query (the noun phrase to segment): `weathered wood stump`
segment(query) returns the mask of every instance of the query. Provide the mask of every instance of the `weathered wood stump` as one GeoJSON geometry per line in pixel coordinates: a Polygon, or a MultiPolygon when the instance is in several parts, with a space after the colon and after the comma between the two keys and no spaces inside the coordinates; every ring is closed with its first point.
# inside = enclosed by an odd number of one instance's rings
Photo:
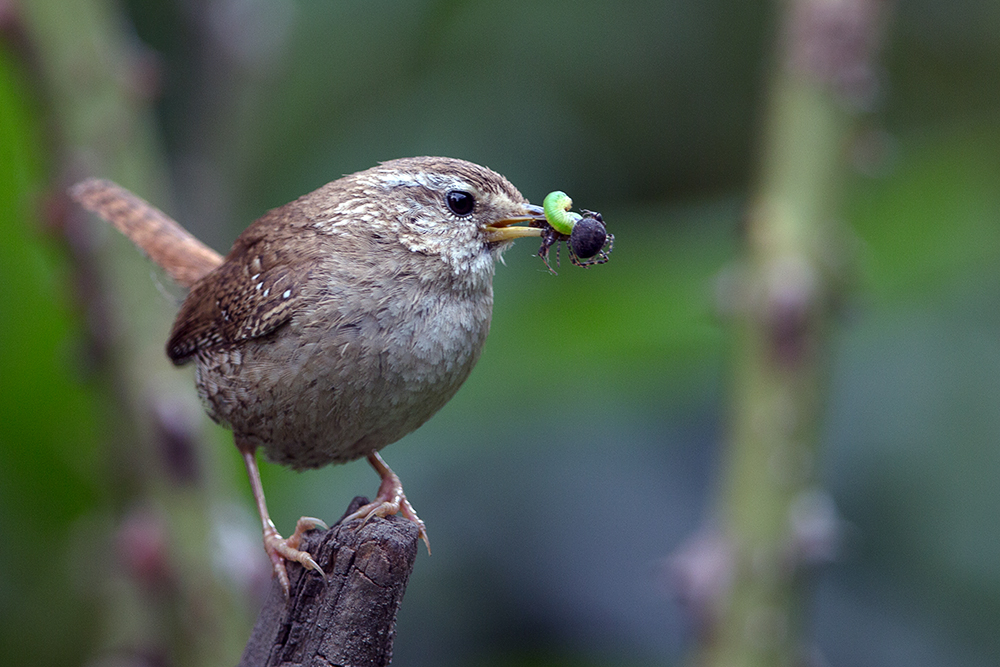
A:
{"type": "MultiPolygon", "coordinates": [[[[313,665],[354,667],[387,665],[391,662],[396,615],[416,558],[418,532],[414,523],[400,516],[384,519],[373,519],[359,530],[359,520],[343,526],[340,522],[325,532],[312,531],[306,535],[302,544],[326,573],[326,582],[314,572],[307,572],[297,564],[288,564],[292,596],[286,601],[278,584],[274,581],[238,667],[264,667],[313,665]]],[[[364,497],[353,500],[345,516],[369,501],[364,497]]]]}

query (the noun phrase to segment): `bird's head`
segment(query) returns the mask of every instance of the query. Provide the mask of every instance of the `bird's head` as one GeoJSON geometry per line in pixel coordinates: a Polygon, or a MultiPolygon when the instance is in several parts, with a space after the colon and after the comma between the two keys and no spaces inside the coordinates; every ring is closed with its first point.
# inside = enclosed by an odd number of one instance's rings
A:
{"type": "Polygon", "coordinates": [[[545,220],[542,208],[529,203],[505,177],[487,168],[459,159],[436,157],[417,157],[392,160],[354,175],[362,195],[354,200],[364,202],[369,210],[352,212],[354,216],[366,217],[375,214],[386,226],[386,231],[412,252],[440,257],[456,274],[486,270],[492,275],[492,262],[513,240],[523,237],[540,237],[540,228],[516,224],[545,220]]]}

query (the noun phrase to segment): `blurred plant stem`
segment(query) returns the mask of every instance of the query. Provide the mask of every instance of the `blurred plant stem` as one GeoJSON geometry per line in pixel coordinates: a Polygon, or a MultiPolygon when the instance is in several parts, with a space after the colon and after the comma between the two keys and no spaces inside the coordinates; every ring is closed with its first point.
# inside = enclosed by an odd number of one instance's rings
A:
{"type": "Polygon", "coordinates": [[[68,204],[61,194],[74,179],[94,175],[113,179],[154,201],[164,202],[166,168],[157,145],[151,103],[158,86],[155,59],[135,42],[116,3],[106,0],[26,0],[18,4],[18,13],[45,97],[58,161],[54,195],[65,207],[65,229],[93,339],[96,365],[108,394],[108,444],[105,486],[111,501],[108,517],[94,517],[85,529],[89,543],[82,549],[93,570],[102,636],[95,639],[98,661],[116,658],[138,664],[218,665],[237,660],[251,622],[249,602],[218,574],[220,568],[211,555],[221,550],[212,521],[225,500],[216,479],[204,416],[196,404],[188,375],[170,366],[162,347],[171,323],[173,308],[150,277],[151,264],[107,225],[90,220],[68,204]]]}
{"type": "Polygon", "coordinates": [[[803,580],[810,565],[831,558],[836,538],[836,516],[828,496],[819,489],[817,475],[819,424],[822,414],[832,311],[848,278],[848,238],[835,217],[855,113],[870,104],[875,89],[871,65],[883,16],[876,0],[795,0],[782,3],[782,26],[765,121],[760,172],[746,217],[746,255],[729,286],[727,297],[735,320],[730,428],[716,515],[718,523],[717,563],[724,563],[706,619],[693,662],[707,666],[789,666],[810,662],[802,633],[804,611],[803,580]]]}

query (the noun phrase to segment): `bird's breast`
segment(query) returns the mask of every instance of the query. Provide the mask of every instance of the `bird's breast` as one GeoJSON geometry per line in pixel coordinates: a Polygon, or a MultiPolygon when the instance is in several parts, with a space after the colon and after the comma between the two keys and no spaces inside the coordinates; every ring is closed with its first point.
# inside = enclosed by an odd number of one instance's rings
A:
{"type": "Polygon", "coordinates": [[[403,279],[379,285],[357,286],[352,290],[329,289],[307,312],[299,312],[265,344],[248,346],[227,356],[224,370],[217,363],[199,364],[199,383],[211,413],[263,449],[269,458],[301,469],[354,459],[393,442],[422,425],[454,395],[476,364],[489,330],[492,308],[492,290],[454,291],[445,286],[406,284],[403,279]]]}

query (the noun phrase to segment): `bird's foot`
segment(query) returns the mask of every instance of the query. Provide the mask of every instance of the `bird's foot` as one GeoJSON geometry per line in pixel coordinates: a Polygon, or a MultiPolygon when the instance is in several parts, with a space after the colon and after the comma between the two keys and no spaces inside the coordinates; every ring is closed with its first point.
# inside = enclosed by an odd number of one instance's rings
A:
{"type": "Polygon", "coordinates": [[[304,533],[315,528],[327,529],[326,524],[321,520],[310,517],[301,517],[298,521],[294,532],[289,538],[282,538],[272,523],[268,521],[268,525],[263,532],[263,540],[265,549],[272,563],[274,574],[277,578],[287,600],[290,596],[290,583],[286,569],[285,560],[299,562],[305,568],[314,570],[326,579],[324,571],[308,553],[299,549],[304,533]]]}
{"type": "Polygon", "coordinates": [[[406,498],[400,479],[387,465],[378,453],[374,452],[367,459],[380,475],[382,480],[375,500],[361,507],[356,511],[343,519],[344,523],[358,519],[362,519],[359,530],[374,516],[384,518],[391,515],[400,514],[414,523],[418,528],[420,537],[424,542],[429,555],[430,551],[429,540],[424,523],[418,516],[410,502],[406,498]]]}

